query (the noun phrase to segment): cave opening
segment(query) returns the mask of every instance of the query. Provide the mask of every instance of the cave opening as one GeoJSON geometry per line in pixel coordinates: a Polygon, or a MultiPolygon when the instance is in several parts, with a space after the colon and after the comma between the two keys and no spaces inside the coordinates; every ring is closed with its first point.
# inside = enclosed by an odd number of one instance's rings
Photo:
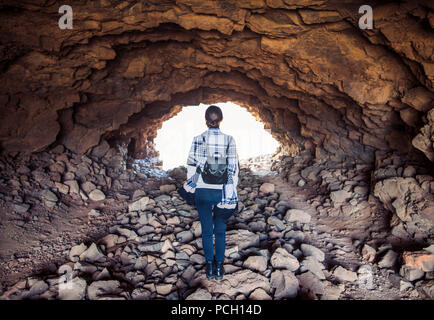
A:
{"type": "MultiPolygon", "coordinates": [[[[174,117],[163,123],[162,127],[157,132],[157,136],[155,140],[156,148],[163,163],[163,169],[167,170],[181,165],[185,165],[187,155],[193,136],[207,129],[204,118],[205,110],[210,105],[204,104],[197,106],[192,106],[184,107],[182,111],[174,117]]],[[[264,129],[264,124],[256,120],[248,111],[233,103],[229,102],[225,103],[215,103],[223,110],[223,121],[220,126],[220,130],[228,134],[232,135],[237,143],[237,150],[240,160],[245,160],[249,158],[274,153],[279,144],[271,135],[270,129],[264,129]]]]}

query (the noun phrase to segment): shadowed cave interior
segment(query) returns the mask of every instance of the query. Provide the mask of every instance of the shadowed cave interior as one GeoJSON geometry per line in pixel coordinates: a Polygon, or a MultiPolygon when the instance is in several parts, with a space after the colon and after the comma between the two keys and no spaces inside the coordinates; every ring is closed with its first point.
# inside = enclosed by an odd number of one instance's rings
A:
{"type": "Polygon", "coordinates": [[[234,1],[82,1],[72,4],[74,24],[72,31],[58,28],[58,1],[0,1],[0,149],[0,242],[2,299],[99,299],[105,296],[98,289],[106,290],[105,297],[129,299],[274,299],[432,299],[434,295],[433,275],[434,185],[433,173],[434,91],[434,6],[428,1],[389,2],[252,0],[234,1]],[[162,124],[188,106],[231,101],[248,110],[281,143],[277,152],[268,158],[243,161],[240,172],[240,210],[227,225],[228,276],[240,285],[203,283],[203,251],[201,247],[200,224],[194,208],[186,205],[175,191],[186,179],[186,167],[173,168],[163,178],[136,171],[132,161],[158,157],[153,141],[162,124]],[[370,3],[374,13],[374,29],[359,29],[359,6],[370,3]],[[58,268],[65,265],[70,267],[75,280],[73,290],[59,291],[58,268]],[[359,267],[369,265],[377,280],[372,288],[360,288],[365,273],[359,267]],[[273,174],[263,177],[253,175],[250,168],[265,165],[273,174]],[[40,271],[43,278],[30,277],[40,271]]]}

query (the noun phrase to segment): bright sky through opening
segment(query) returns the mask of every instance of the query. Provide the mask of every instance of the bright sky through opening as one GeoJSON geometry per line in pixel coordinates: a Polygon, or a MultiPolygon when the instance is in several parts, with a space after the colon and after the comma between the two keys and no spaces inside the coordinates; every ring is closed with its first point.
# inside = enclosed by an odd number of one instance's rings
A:
{"type": "MultiPolygon", "coordinates": [[[[154,140],[156,150],[160,153],[159,159],[163,161],[163,170],[168,170],[182,165],[186,166],[188,154],[194,136],[198,135],[208,129],[205,122],[205,112],[209,105],[201,104],[198,106],[186,106],[176,115],[163,123],[161,128],[157,131],[157,136],[154,140]]],[[[271,135],[269,130],[264,129],[264,124],[258,121],[245,109],[231,102],[214,104],[221,108],[223,115],[223,120],[220,125],[220,130],[225,133],[233,136],[235,140],[238,154],[240,159],[244,159],[266,154],[274,153],[279,144],[271,135]]]]}

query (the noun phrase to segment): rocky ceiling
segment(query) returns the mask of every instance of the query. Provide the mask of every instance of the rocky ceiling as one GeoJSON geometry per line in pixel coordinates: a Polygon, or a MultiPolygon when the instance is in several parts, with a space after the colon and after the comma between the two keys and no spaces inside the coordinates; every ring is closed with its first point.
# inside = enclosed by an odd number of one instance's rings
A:
{"type": "Polygon", "coordinates": [[[352,1],[240,0],[236,1],[184,0],[117,1],[113,0],[83,1],[0,1],[0,140],[3,153],[40,151],[61,143],[73,152],[84,153],[99,143],[101,137],[126,144],[133,138],[136,157],[146,156],[146,150],[162,123],[180,111],[182,106],[232,101],[246,108],[269,128],[288,153],[293,154],[304,148],[313,148],[317,157],[328,156],[336,158],[372,161],[376,150],[424,153],[427,158],[434,162],[433,139],[433,118],[426,114],[433,107],[434,75],[434,4],[429,1],[388,2],[352,1]],[[67,3],[73,8],[73,30],[63,30],[58,27],[59,7],[67,3]],[[373,6],[374,29],[359,29],[359,7],[365,4],[373,6]]]}

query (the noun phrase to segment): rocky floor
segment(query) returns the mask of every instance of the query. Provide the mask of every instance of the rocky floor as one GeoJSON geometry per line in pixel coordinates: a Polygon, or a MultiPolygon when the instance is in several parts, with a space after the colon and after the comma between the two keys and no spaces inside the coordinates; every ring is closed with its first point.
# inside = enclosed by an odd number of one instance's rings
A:
{"type": "MultiPolygon", "coordinates": [[[[42,219],[29,219],[34,224],[23,224],[35,238],[31,252],[17,246],[11,246],[9,251],[2,248],[3,257],[1,262],[3,290],[0,294],[1,299],[209,299],[217,300],[270,299],[433,299],[432,273],[400,265],[400,252],[383,240],[386,232],[379,216],[370,216],[373,232],[367,232],[366,217],[353,218],[352,228],[344,221],[321,214],[324,204],[316,185],[299,183],[295,184],[285,181],[269,168],[270,159],[252,159],[241,164],[239,187],[240,211],[229,219],[226,238],[225,274],[223,281],[207,280],[204,273],[204,255],[202,247],[200,222],[195,208],[186,204],[176,193],[178,168],[162,178],[153,178],[136,175],[118,191],[108,190],[101,199],[90,199],[86,195],[95,190],[89,189],[69,205],[68,215],[48,215],[46,223],[46,238],[37,235],[42,219]],[[4,252],[15,251],[14,255],[8,257],[4,252]]],[[[14,235],[20,239],[18,226],[14,235]]],[[[81,190],[90,186],[81,184],[81,190]]]]}

